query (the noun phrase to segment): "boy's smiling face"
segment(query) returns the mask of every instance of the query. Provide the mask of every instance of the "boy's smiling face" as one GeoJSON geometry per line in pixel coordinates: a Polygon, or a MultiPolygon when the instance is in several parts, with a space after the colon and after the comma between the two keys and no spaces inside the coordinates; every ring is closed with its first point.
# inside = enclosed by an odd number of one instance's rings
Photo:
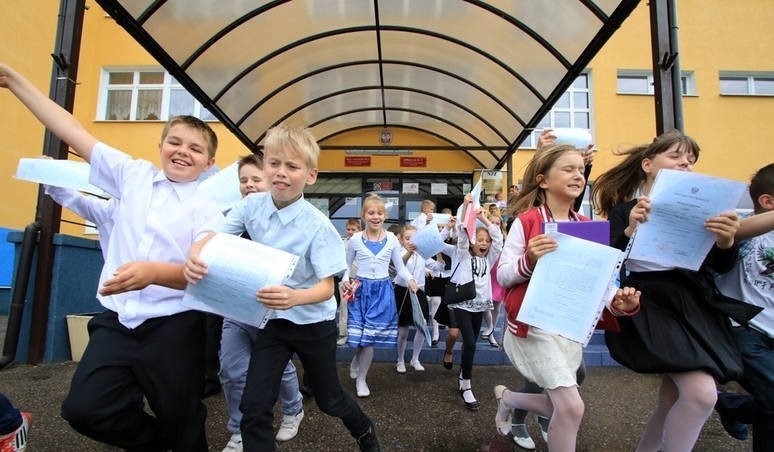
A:
{"type": "Polygon", "coordinates": [[[318,170],[310,167],[306,159],[302,154],[291,149],[266,149],[264,157],[263,175],[269,185],[269,189],[276,208],[282,208],[291,204],[300,198],[306,185],[313,185],[316,181],[318,170]]]}
{"type": "Polygon", "coordinates": [[[175,182],[188,182],[197,180],[202,173],[210,168],[216,160],[210,157],[208,151],[208,142],[205,137],[204,133],[183,123],[179,123],[170,127],[163,141],[159,144],[160,158],[163,171],[169,180],[175,182]]]}

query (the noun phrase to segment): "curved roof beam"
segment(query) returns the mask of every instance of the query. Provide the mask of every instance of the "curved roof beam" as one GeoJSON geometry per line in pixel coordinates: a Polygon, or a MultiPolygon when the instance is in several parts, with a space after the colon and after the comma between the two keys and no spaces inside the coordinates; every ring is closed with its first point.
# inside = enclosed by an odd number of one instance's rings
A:
{"type": "MultiPolygon", "coordinates": [[[[399,91],[404,91],[415,92],[439,99],[456,106],[478,119],[500,137],[507,145],[510,141],[490,123],[475,112],[457,102],[440,95],[430,92],[413,88],[391,86],[387,86],[383,88],[399,91]]],[[[382,87],[378,85],[372,85],[370,86],[360,86],[337,91],[326,94],[310,100],[292,109],[278,119],[273,125],[277,125],[301,110],[326,99],[348,93],[381,89],[382,87]]],[[[373,108],[375,109],[382,108],[399,111],[401,109],[394,107],[384,107],[373,108]]],[[[263,138],[265,131],[254,141],[258,144],[263,138]]],[[[444,122],[448,122],[448,119],[443,118],[444,122]]],[[[435,117],[435,115],[429,115],[428,116],[435,117]]],[[[468,134],[472,137],[474,135],[468,134]]]]}
{"type": "MultiPolygon", "coordinates": [[[[433,136],[440,140],[450,144],[449,148],[451,149],[464,150],[465,148],[461,146],[454,141],[437,133],[421,127],[398,124],[389,124],[386,126],[395,129],[403,129],[415,131],[433,136]]],[[[383,128],[379,125],[367,124],[369,125],[360,125],[342,129],[318,139],[318,144],[333,138],[339,135],[345,134],[356,130],[383,128]]],[[[319,147],[324,148],[329,147],[323,144],[319,147]]]]}
{"type": "Polygon", "coordinates": [[[239,81],[256,68],[278,55],[310,42],[342,34],[368,31],[385,30],[419,34],[432,37],[450,42],[480,55],[489,60],[518,80],[543,104],[546,100],[538,90],[522,75],[493,55],[454,37],[431,31],[401,26],[382,26],[378,27],[371,25],[331,30],[313,35],[308,36],[286,45],[271,52],[248,66],[228,83],[212,99],[216,102],[221,97],[239,81]]]}
{"type": "MultiPolygon", "coordinates": [[[[361,65],[375,65],[380,63],[380,60],[361,60],[357,61],[350,61],[323,67],[314,70],[300,75],[284,83],[262,98],[241,117],[235,122],[238,126],[266,102],[281,92],[285,91],[294,84],[321,73],[346,67],[361,65]]],[[[490,92],[479,85],[474,83],[469,80],[454,73],[424,64],[409,61],[395,60],[382,60],[381,64],[386,65],[403,65],[421,68],[431,71],[440,73],[455,79],[472,87],[499,105],[518,122],[525,128],[526,122],[514,111],[501,100],[490,92]]]]}
{"type": "MultiPolygon", "coordinates": [[[[422,111],[413,109],[392,107],[386,109],[392,111],[399,111],[426,116],[448,125],[458,130],[472,140],[479,144],[480,148],[486,148],[485,144],[472,134],[463,128],[453,122],[439,116],[422,111]]],[[[469,153],[467,154],[485,169],[486,165],[473,155],[469,153]]],[[[285,115],[276,122],[277,125],[289,117],[295,112],[285,115]]],[[[256,145],[265,137],[265,131],[254,142],[256,145]]],[[[499,158],[491,151],[488,152],[494,156],[495,160],[499,158]]],[[[373,110],[381,110],[381,107],[377,108],[373,110]]],[[[374,127],[372,124],[370,127],[374,127]]]]}
{"type": "Polygon", "coordinates": [[[561,53],[538,33],[528,26],[516,18],[502,10],[493,6],[486,2],[478,0],[462,0],[485,10],[501,18],[521,30],[537,42],[556,58],[565,68],[570,69],[572,65],[561,53]]]}
{"type": "MultiPolygon", "coordinates": [[[[361,108],[355,108],[330,115],[319,119],[309,124],[309,128],[337,118],[343,116],[354,113],[360,113],[368,111],[399,111],[411,113],[416,113],[418,110],[400,107],[365,107],[361,108]]],[[[495,154],[489,147],[484,148],[495,160],[499,160],[500,156],[495,154]]],[[[434,119],[439,119],[435,116],[428,113],[422,113],[423,116],[428,116],[434,119]]],[[[504,140],[505,143],[504,148],[508,145],[508,140],[504,140]]],[[[465,134],[472,138],[474,135],[470,133],[465,134]]],[[[451,121],[445,120],[444,122],[451,125],[451,121]]],[[[444,141],[450,142],[452,141],[443,137],[444,141]]],[[[368,127],[379,127],[372,124],[368,127]]],[[[481,146],[485,146],[480,140],[481,146]]],[[[459,127],[454,126],[460,131],[459,127]]],[[[436,136],[441,136],[440,134],[436,134],[436,136]]]]}

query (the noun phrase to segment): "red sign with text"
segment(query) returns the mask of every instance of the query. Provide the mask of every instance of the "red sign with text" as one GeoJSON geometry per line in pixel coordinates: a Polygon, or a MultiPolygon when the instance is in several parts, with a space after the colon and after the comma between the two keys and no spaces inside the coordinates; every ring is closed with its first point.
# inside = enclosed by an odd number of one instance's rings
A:
{"type": "Polygon", "coordinates": [[[426,157],[400,157],[400,167],[427,167],[427,161],[426,157]]]}
{"type": "Polygon", "coordinates": [[[367,167],[371,166],[371,156],[345,156],[345,163],[344,161],[346,167],[367,167]]]}

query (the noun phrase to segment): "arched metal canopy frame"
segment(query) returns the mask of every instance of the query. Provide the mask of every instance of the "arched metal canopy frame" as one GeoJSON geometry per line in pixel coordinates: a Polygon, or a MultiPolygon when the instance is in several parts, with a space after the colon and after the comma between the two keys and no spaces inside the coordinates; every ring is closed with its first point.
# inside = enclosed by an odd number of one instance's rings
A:
{"type": "MultiPolygon", "coordinates": [[[[343,149],[325,142],[347,131],[383,127],[420,131],[452,145],[449,150],[465,151],[481,168],[500,169],[640,1],[636,0],[558,0],[549,2],[527,2],[463,0],[370,0],[267,1],[259,4],[246,0],[96,0],[99,4],[171,73],[187,89],[251,150],[258,153],[266,129],[293,115],[313,128],[356,116],[356,112],[381,111],[381,119],[354,124],[343,121],[334,132],[319,138],[322,149],[343,149]],[[312,109],[323,99],[360,91],[378,91],[379,96],[369,96],[370,105],[342,105],[325,115],[312,116],[312,109]],[[337,60],[303,52],[308,49],[333,48],[347,36],[356,36],[365,50],[344,48],[337,60]],[[345,70],[374,77],[379,82],[320,85],[319,80],[333,80],[345,70]],[[434,127],[387,120],[389,112],[409,112],[408,118],[431,118],[434,127]],[[261,25],[260,35],[287,38],[268,45],[258,36],[247,46],[238,43],[261,25]],[[229,68],[213,76],[201,68],[220,63],[228,52],[229,68]],[[259,86],[254,79],[268,73],[276,79],[271,86],[259,86]],[[405,86],[393,80],[399,72],[422,86],[405,86]],[[387,97],[399,91],[406,101],[400,106],[391,105],[387,97]],[[450,116],[459,119],[459,111],[465,112],[465,123],[456,125],[450,116]],[[298,20],[299,26],[282,28],[288,18],[298,20]],[[436,100],[429,112],[421,107],[429,98],[436,100]],[[168,30],[190,30],[186,37],[176,36],[168,30]],[[450,139],[461,131],[465,132],[463,141],[450,139]],[[278,107],[277,99],[282,94],[283,102],[293,101],[278,107]],[[191,11],[210,12],[214,19],[191,11]],[[224,46],[230,46],[240,51],[224,52],[224,46]],[[206,36],[195,34],[203,26],[206,36]],[[317,83],[314,90],[308,89],[311,82],[317,83]]],[[[400,147],[422,150],[420,143],[400,147]]],[[[364,142],[360,149],[373,148],[364,142]]]]}

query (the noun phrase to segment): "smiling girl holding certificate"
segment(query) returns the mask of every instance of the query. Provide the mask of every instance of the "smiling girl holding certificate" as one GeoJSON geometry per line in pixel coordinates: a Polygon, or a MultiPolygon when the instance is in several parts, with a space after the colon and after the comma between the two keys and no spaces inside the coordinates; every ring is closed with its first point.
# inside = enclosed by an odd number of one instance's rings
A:
{"type": "MultiPolygon", "coordinates": [[[[511,391],[501,385],[495,386],[495,396],[499,400],[495,422],[499,433],[506,436],[511,429],[511,410],[516,408],[535,412],[550,419],[548,434],[548,448],[552,451],[575,451],[577,435],[584,409],[584,405],[577,388],[576,372],[581,363],[582,345],[558,335],[527,325],[516,320],[536,263],[541,257],[557,248],[557,241],[540,231],[542,224],[549,221],[584,221],[589,219],[572,211],[574,201],[585,188],[584,163],[581,153],[572,146],[562,145],[545,148],[537,152],[525,171],[523,188],[516,201],[516,210],[522,212],[513,223],[500,258],[497,274],[499,283],[510,290],[505,299],[508,331],[503,339],[503,349],[518,371],[527,379],[546,389],[546,394],[531,394],[511,391]]],[[[628,287],[617,291],[609,307],[614,314],[631,315],[638,310],[640,293],[628,287]]],[[[547,308],[551,309],[550,300],[546,300],[547,308]]]]}
{"type": "MultiPolygon", "coordinates": [[[[742,368],[730,331],[727,317],[711,308],[712,287],[706,276],[707,266],[720,273],[730,270],[735,261],[734,235],[739,226],[736,213],[727,212],[706,220],[703,227],[716,235],[716,241],[699,272],[669,268],[657,262],[647,262],[630,259],[625,263],[629,273],[625,282],[643,292],[642,310],[637,316],[620,321],[620,333],[606,332],[606,342],[614,359],[634,371],[644,373],[663,373],[657,406],[650,418],[637,448],[638,452],[691,450],[716,401],[715,380],[725,382],[740,375],[742,368]]],[[[651,206],[648,196],[659,169],[691,171],[699,155],[699,148],[694,140],[677,131],[660,135],[652,144],[635,147],[625,152],[623,161],[596,180],[592,195],[597,211],[610,219],[611,245],[624,250],[639,224],[647,221],[651,206]]]]}

